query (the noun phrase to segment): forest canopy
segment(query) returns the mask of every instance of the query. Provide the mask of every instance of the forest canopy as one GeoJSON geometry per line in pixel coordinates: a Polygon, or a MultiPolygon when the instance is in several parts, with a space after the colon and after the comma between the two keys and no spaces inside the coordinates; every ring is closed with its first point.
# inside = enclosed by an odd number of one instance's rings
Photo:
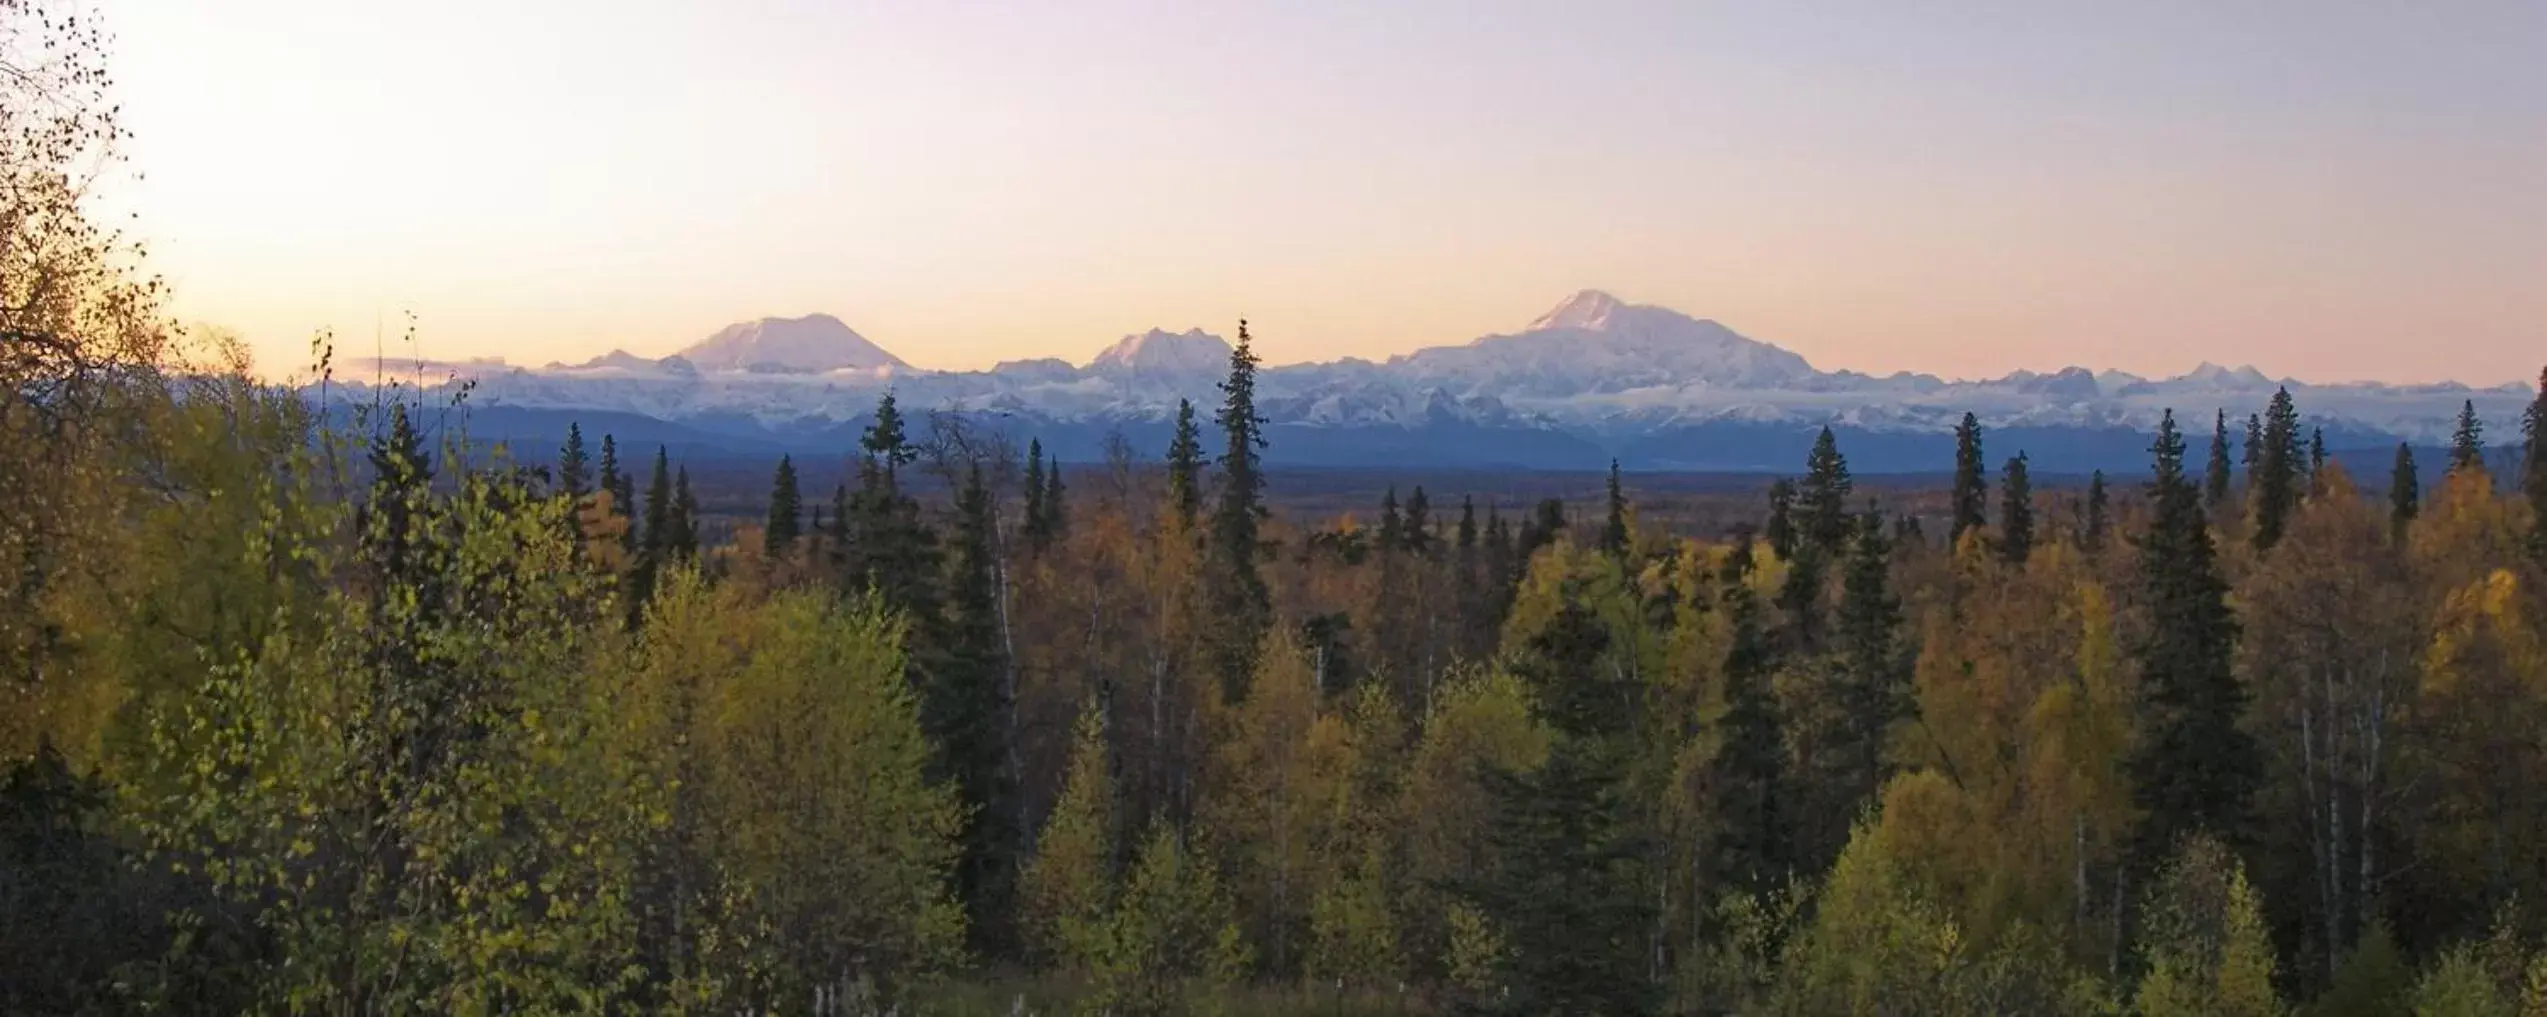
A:
{"type": "Polygon", "coordinates": [[[90,217],[87,195],[119,145],[98,30],[39,0],[0,0],[0,668],[0,1010],[11,1013],[982,1012],[1184,1013],[1226,1010],[1548,1014],[2547,1014],[2547,670],[2547,393],[2528,413],[2513,475],[2495,476],[2471,410],[2437,484],[2424,485],[2409,447],[2377,487],[2333,461],[2286,391],[2262,407],[2214,407],[2208,436],[2163,423],[2145,476],[2047,483],[1965,416],[1951,491],[1867,494],[1831,431],[1731,527],[1674,525],[1614,465],[1598,497],[1507,506],[1479,492],[1390,488],[1365,517],[1291,517],[1268,510],[1251,335],[1242,321],[1218,406],[1184,406],[1163,456],[1062,463],[1019,428],[881,402],[830,492],[785,458],[750,513],[707,512],[685,463],[573,427],[549,450],[472,443],[465,400],[394,387],[347,415],[258,380],[224,343],[174,327],[136,249],[90,217]]]}

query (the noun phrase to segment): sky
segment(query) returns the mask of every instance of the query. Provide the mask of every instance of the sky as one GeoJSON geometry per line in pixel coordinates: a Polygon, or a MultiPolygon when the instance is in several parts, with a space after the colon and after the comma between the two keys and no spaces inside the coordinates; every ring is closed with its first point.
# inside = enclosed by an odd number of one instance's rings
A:
{"type": "Polygon", "coordinates": [[[338,0],[94,0],[109,24],[135,179],[111,190],[175,291],[179,316],[242,333],[270,372],[299,366],[320,329],[359,352],[413,324],[422,356],[572,362],[615,348],[662,356],[735,320],[828,311],[917,366],[954,369],[1050,355],[1081,362],[1117,337],[1155,326],[1231,333],[1243,314],[1270,362],[1373,358],[1510,331],[1583,287],[1675,308],[1800,352],[1819,367],[1979,376],[2074,365],[2173,375],[2208,359],[2316,381],[2519,381],[2547,361],[2547,2],[2176,2],[1503,2],[790,0],[348,3],[338,0]]]}

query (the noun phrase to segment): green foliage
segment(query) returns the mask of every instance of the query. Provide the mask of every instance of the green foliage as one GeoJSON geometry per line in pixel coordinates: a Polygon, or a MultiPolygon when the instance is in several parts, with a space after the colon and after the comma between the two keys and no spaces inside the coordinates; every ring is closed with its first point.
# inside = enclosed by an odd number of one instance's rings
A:
{"type": "Polygon", "coordinates": [[[606,602],[588,572],[575,567],[563,501],[538,498],[502,470],[460,472],[449,495],[425,487],[418,443],[397,413],[373,454],[377,477],[348,559],[323,544],[286,545],[283,554],[317,561],[323,574],[359,577],[309,610],[289,612],[237,660],[217,661],[195,687],[152,703],[146,786],[165,792],[132,801],[155,863],[209,880],[214,890],[273,937],[281,959],[257,986],[261,1006],[477,1012],[585,1008],[628,997],[635,951],[629,844],[644,821],[644,806],[610,790],[605,771],[581,747],[607,726],[601,691],[580,666],[606,602]]]}
{"type": "Polygon", "coordinates": [[[1116,809],[1102,715],[1092,705],[1079,716],[1061,794],[1046,820],[1031,860],[1020,877],[1020,923],[1030,955],[1046,965],[1088,972],[1101,960],[1105,923],[1113,902],[1116,809]]]}
{"type": "Polygon", "coordinates": [[[668,923],[651,946],[674,989],[708,1008],[749,1002],[795,1008],[821,983],[852,975],[887,981],[952,964],[960,951],[965,923],[950,884],[960,857],[965,812],[953,789],[928,778],[932,752],[904,676],[901,620],[866,597],[843,603],[815,591],[785,591],[757,603],[732,590],[710,590],[687,568],[671,572],[623,666],[613,753],[633,787],[659,789],[653,817],[666,833],[649,839],[647,901],[668,923]]]}
{"type": "Polygon", "coordinates": [[[2340,964],[2327,991],[2305,1010],[2307,1017],[2383,1017],[2406,1008],[2406,996],[2414,983],[2413,974],[2384,922],[2373,922],[2340,964]]]}
{"type": "Polygon", "coordinates": [[[1146,838],[1117,905],[1106,923],[1091,975],[1089,995],[1079,1004],[1082,1014],[1161,1015],[1204,1012],[1212,1007],[1220,992],[1242,981],[1253,960],[1232,913],[1231,899],[1209,859],[1191,850],[1172,827],[1159,823],[1146,838]]]}
{"type": "Polygon", "coordinates": [[[2242,865],[2216,840],[2198,836],[2187,839],[2151,888],[2145,906],[2139,950],[2146,971],[2134,996],[2134,1010],[2142,1017],[2266,1017],[2287,1012],[2274,990],[2275,958],[2260,900],[2247,881],[2242,865]]]}

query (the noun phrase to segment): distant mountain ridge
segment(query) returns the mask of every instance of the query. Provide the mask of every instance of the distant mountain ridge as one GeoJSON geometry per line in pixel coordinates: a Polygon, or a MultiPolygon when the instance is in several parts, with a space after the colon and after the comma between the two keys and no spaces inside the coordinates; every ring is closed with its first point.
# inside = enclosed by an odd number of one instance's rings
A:
{"type": "MultiPolygon", "coordinates": [[[[1935,469],[1937,442],[1969,410],[1991,429],[2033,445],[1994,444],[1993,452],[2032,448],[2038,470],[2145,467],[2146,434],[2171,407],[2189,432],[2207,432],[2215,408],[2238,418],[2260,410],[2275,388],[2288,384],[2309,424],[2325,427],[2331,445],[2355,448],[2444,440],[2463,401],[2473,401],[2495,434],[2511,433],[2531,395],[2528,386],[2306,384],[2208,362],[2171,379],[2076,367],[1977,380],[1819,370],[1801,356],[1713,321],[1587,289],[1568,297],[1520,330],[1373,361],[1354,359],[1266,368],[1259,377],[1259,410],[1307,465],[1394,455],[1443,464],[1528,466],[1576,455],[1642,469],[1762,469],[1783,460],[1764,456],[1828,425],[1860,437],[1858,447],[1901,450],[1892,460],[1858,462],[1865,470],[1935,469]]],[[[1171,421],[1178,399],[1216,406],[1231,347],[1223,337],[1198,329],[1127,334],[1079,366],[1057,358],[1006,362],[984,372],[914,368],[828,314],[738,323],[659,361],[615,351],[582,364],[526,369],[483,363],[441,366],[477,384],[472,402],[530,413],[623,412],[767,447],[822,447],[869,413],[882,392],[892,389],[907,412],[976,414],[1033,433],[1146,435],[1171,421]]]]}

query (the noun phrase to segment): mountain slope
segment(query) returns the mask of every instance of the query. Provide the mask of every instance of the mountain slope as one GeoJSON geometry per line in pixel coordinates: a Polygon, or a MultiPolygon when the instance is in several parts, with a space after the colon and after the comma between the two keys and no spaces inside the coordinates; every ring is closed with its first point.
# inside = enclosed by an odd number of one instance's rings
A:
{"type": "Polygon", "coordinates": [[[700,370],[817,373],[839,370],[907,369],[909,365],[872,343],[830,314],[814,314],[796,318],[767,318],[731,325],[679,352],[678,356],[700,370]]]}

